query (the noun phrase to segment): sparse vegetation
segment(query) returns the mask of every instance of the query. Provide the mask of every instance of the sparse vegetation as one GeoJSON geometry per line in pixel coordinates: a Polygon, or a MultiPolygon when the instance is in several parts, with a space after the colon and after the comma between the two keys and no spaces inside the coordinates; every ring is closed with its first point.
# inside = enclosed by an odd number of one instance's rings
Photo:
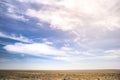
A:
{"type": "Polygon", "coordinates": [[[77,72],[77,70],[57,71],[21,71],[13,70],[15,71],[9,70],[10,71],[4,70],[0,70],[0,80],[120,80],[120,70],[78,70],[77,72]]]}

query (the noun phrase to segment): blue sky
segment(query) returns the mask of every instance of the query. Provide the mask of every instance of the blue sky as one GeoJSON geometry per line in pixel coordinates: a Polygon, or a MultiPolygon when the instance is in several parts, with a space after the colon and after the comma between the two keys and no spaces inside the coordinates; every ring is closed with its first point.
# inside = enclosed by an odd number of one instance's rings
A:
{"type": "Polygon", "coordinates": [[[44,70],[53,70],[60,69],[58,70],[71,69],[120,69],[120,32],[120,1],[118,0],[62,0],[9,0],[1,0],[0,3],[0,69],[21,69],[44,70]]]}

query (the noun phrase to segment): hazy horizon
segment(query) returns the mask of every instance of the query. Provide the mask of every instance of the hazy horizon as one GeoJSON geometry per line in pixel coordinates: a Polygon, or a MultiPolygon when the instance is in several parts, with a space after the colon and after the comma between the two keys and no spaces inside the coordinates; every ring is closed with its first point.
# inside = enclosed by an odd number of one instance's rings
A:
{"type": "Polygon", "coordinates": [[[34,70],[71,70],[76,69],[74,70],[103,69],[120,69],[120,14],[120,0],[1,0],[0,3],[0,70],[3,69],[34,70]]]}
{"type": "Polygon", "coordinates": [[[9,70],[7,71],[12,70],[19,70],[17,71],[21,70],[22,72],[22,70],[29,71],[33,71],[31,70],[35,71],[33,70],[38,71],[42,71],[40,70],[45,71],[58,71],[56,70],[61,71],[72,71],[76,70],[75,71],[77,70],[80,71],[78,70],[83,71],[81,70],[85,71],[89,70],[87,71],[91,70],[95,71],[93,70],[101,70],[99,71],[104,70],[120,70],[119,68],[117,69],[108,69],[110,68],[103,69],[99,68],[101,69],[25,69],[19,68],[21,69],[11,68],[12,69],[8,68],[1,68],[0,70],[9,70]]]}

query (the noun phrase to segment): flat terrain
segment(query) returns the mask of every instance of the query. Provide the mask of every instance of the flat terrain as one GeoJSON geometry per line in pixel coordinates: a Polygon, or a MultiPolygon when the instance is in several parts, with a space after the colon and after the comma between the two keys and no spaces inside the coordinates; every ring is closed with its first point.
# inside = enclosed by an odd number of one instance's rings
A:
{"type": "Polygon", "coordinates": [[[51,71],[43,70],[38,71],[36,70],[37,71],[29,70],[31,71],[25,70],[0,70],[0,80],[120,80],[120,70],[55,70],[51,71]]]}

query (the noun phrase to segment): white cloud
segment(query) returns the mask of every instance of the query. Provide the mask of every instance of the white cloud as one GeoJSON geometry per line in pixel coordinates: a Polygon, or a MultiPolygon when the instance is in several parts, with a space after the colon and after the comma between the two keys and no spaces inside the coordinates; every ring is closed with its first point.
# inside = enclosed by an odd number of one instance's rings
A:
{"type": "MultiPolygon", "coordinates": [[[[38,10],[33,9],[29,8],[27,9],[25,14],[30,17],[32,17],[37,18],[41,23],[41,21],[49,23],[51,28],[54,29],[59,29],[68,32],[67,34],[74,35],[72,36],[71,37],[71,42],[75,42],[73,43],[79,46],[78,47],[90,48],[94,47],[99,48],[103,47],[105,43],[107,46],[110,46],[111,42],[119,42],[120,40],[116,38],[115,39],[113,35],[111,39],[103,36],[111,36],[109,35],[111,32],[116,33],[118,29],[119,31],[120,29],[120,18],[119,14],[120,12],[119,10],[120,6],[116,4],[119,3],[119,0],[83,0],[85,1],[81,0],[52,0],[51,4],[50,2],[49,4],[49,0],[42,1],[34,0],[36,1],[31,0],[23,1],[23,0],[20,2],[35,3],[42,4],[42,7],[38,10]]],[[[42,23],[41,24],[42,26],[42,23]]]]}
{"type": "MultiPolygon", "coordinates": [[[[69,34],[70,32],[70,36],[72,33],[71,39],[72,37],[71,42],[73,42],[78,45],[82,45],[83,47],[92,46],[97,47],[95,46],[100,44],[95,44],[95,42],[99,43],[98,41],[102,42],[102,40],[108,40],[107,44],[108,42],[108,45],[111,41],[109,42],[110,39],[103,38],[105,37],[103,36],[107,34],[109,36],[110,31],[113,32],[120,29],[120,18],[119,14],[120,12],[119,10],[120,6],[116,3],[119,3],[119,0],[83,0],[43,0],[44,1],[38,0],[16,0],[21,4],[23,4],[24,8],[24,10],[19,11],[19,5],[14,5],[6,4],[9,6],[8,11],[13,18],[16,19],[26,21],[28,21],[29,20],[25,18],[24,15],[31,17],[37,18],[40,22],[35,23],[41,27],[41,26],[44,27],[46,26],[42,25],[42,22],[46,22],[49,23],[51,28],[54,29],[58,29],[69,32],[67,33],[64,34],[69,34]],[[38,5],[40,6],[36,8],[38,9],[33,8],[33,6],[29,5],[30,2],[30,4],[33,3],[38,5]],[[22,12],[22,15],[17,15],[16,13],[21,14],[22,12]],[[18,9],[18,13],[17,11],[18,9]]],[[[113,40],[117,42],[116,37],[115,39],[113,35],[113,40]]],[[[101,44],[102,45],[105,43],[101,44]]]]}
{"type": "Polygon", "coordinates": [[[42,4],[49,5],[53,5],[53,4],[58,2],[58,0],[41,0],[43,1],[39,0],[17,0],[20,2],[27,3],[31,3],[42,4]]]}
{"type": "Polygon", "coordinates": [[[50,41],[47,41],[49,40],[45,38],[42,40],[44,44],[51,45],[54,43],[50,41]]]}
{"type": "Polygon", "coordinates": [[[41,1],[35,0],[36,1],[28,0],[26,1],[28,2],[35,3],[40,2],[38,3],[44,4],[44,5],[42,9],[38,10],[30,9],[27,10],[26,15],[37,18],[41,21],[42,19],[42,21],[50,23],[52,28],[56,28],[64,30],[73,30],[73,31],[79,28],[79,31],[81,31],[85,29],[90,30],[90,31],[94,29],[98,29],[103,30],[101,29],[109,30],[113,30],[119,28],[120,28],[119,25],[120,25],[119,22],[120,20],[118,14],[114,9],[119,8],[119,6],[116,6],[116,4],[118,0],[113,1],[113,0],[108,1],[94,0],[68,0],[70,1],[63,0],[59,1],[55,0],[52,0],[52,3],[50,3],[49,2],[49,0],[45,0],[46,3],[49,3],[50,4],[45,4],[43,2],[45,1],[41,1]],[[87,29],[88,27],[88,26],[92,29],[87,29]]]}
{"type": "Polygon", "coordinates": [[[17,43],[13,45],[7,45],[3,48],[6,49],[8,51],[12,52],[21,53],[33,55],[38,56],[66,56],[67,55],[66,52],[61,50],[49,45],[42,43],[37,43],[29,44],[17,43]]]}
{"type": "Polygon", "coordinates": [[[9,16],[9,17],[20,21],[24,21],[25,22],[29,20],[30,19],[26,19],[23,15],[11,14],[10,13],[6,15],[9,16]]]}
{"type": "Polygon", "coordinates": [[[106,60],[115,59],[119,59],[120,55],[120,53],[119,55],[120,50],[105,50],[107,51],[102,50],[94,51],[96,50],[90,51],[82,51],[68,47],[65,47],[57,48],[52,45],[51,45],[44,43],[33,43],[29,44],[19,43],[14,43],[16,44],[12,44],[4,46],[3,48],[8,51],[13,53],[20,54],[26,54],[30,55],[39,56],[45,57],[57,60],[67,61],[70,62],[74,62],[84,60],[95,60],[93,59],[97,60],[102,59],[106,60]]]}
{"type": "Polygon", "coordinates": [[[0,37],[7,38],[8,38],[19,41],[24,42],[31,42],[33,41],[21,35],[20,36],[16,36],[15,34],[10,35],[0,32],[0,37]]]}
{"type": "Polygon", "coordinates": [[[118,50],[108,50],[104,52],[108,54],[111,56],[114,56],[119,58],[120,56],[120,49],[116,49],[118,50]]]}
{"type": "Polygon", "coordinates": [[[11,18],[21,21],[24,21],[25,22],[29,20],[30,19],[25,18],[24,14],[22,14],[22,10],[21,10],[17,7],[15,7],[17,6],[11,3],[13,2],[9,1],[3,2],[4,6],[5,4],[7,8],[7,12],[4,14],[11,18]]]}
{"type": "MultiPolygon", "coordinates": [[[[52,45],[51,45],[44,43],[34,43],[30,44],[18,43],[14,43],[16,44],[7,45],[3,47],[4,49],[10,52],[18,54],[27,54],[37,56],[47,57],[53,59],[61,60],[66,61],[72,61],[81,60],[81,58],[83,59],[85,58],[82,58],[82,54],[84,57],[84,55],[88,55],[87,51],[85,54],[85,52],[81,52],[73,49],[69,47],[65,47],[57,48],[52,45]]],[[[89,56],[91,56],[90,54],[89,56]]]]}
{"type": "MultiPolygon", "coordinates": [[[[44,41],[44,43],[23,44],[6,45],[6,50],[11,51],[23,53],[20,51],[24,51],[28,54],[32,54],[34,53],[38,55],[45,54],[47,55],[50,54],[48,53],[53,51],[54,52],[49,55],[60,55],[60,53],[66,54],[68,55],[60,57],[62,56],[52,57],[55,59],[67,60],[72,59],[80,60],[83,59],[91,59],[98,58],[96,59],[107,58],[117,58],[115,57],[114,56],[119,56],[117,55],[112,56],[108,53],[107,52],[106,55],[97,56],[100,54],[96,53],[92,53],[88,51],[90,50],[94,50],[95,51],[98,49],[108,48],[109,50],[109,47],[113,46],[113,47],[117,45],[118,47],[119,40],[120,42],[119,36],[115,37],[114,36],[120,32],[120,15],[119,17],[120,12],[119,10],[120,6],[116,4],[119,3],[119,0],[42,0],[44,1],[38,0],[17,0],[21,3],[28,5],[25,12],[21,12],[25,15],[31,17],[36,18],[41,22],[37,22],[37,24],[43,27],[45,27],[46,26],[42,25],[42,22],[46,22],[49,23],[51,28],[54,29],[58,29],[63,31],[67,33],[64,34],[72,34],[71,39],[70,37],[69,42],[66,42],[66,44],[75,45],[74,48],[75,49],[68,47],[61,47],[60,50],[59,50],[51,45],[53,45],[53,42],[48,41],[44,41]],[[31,7],[28,3],[40,4],[40,9],[36,9],[32,8],[31,7]],[[44,48],[42,52],[36,47],[34,46],[37,46],[41,48],[41,45],[46,46],[46,47],[48,50],[44,51],[44,48]],[[81,55],[85,55],[90,57],[85,57],[81,55]],[[20,50],[23,49],[26,48],[26,50],[20,50]],[[9,48],[12,47],[13,47],[13,49],[9,48]],[[74,53],[76,56],[73,56],[74,53]],[[14,49],[16,50],[18,51],[14,51],[14,49]],[[78,55],[80,56],[77,57],[77,54],[78,55]],[[19,49],[17,47],[18,45],[19,49]],[[112,35],[111,37],[109,36],[112,35]]],[[[22,16],[13,15],[14,18],[24,20],[24,19],[26,17],[22,16]]],[[[12,8],[8,10],[10,13],[14,13],[13,7],[10,7],[12,8]]],[[[104,51],[101,51],[101,53],[105,53],[104,51]]]]}

